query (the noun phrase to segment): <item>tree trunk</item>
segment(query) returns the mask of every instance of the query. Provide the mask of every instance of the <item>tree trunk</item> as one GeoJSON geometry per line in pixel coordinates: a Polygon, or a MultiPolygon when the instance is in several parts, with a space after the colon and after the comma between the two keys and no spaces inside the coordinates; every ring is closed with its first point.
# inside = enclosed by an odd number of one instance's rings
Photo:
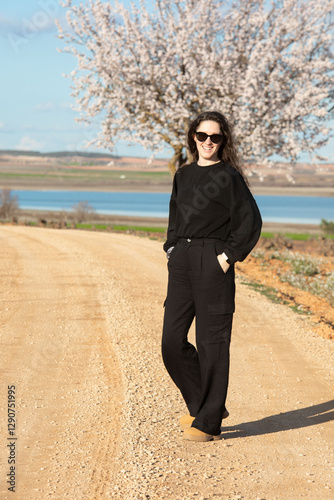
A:
{"type": "Polygon", "coordinates": [[[179,168],[186,163],[192,161],[192,159],[191,155],[189,156],[188,150],[185,155],[183,151],[183,146],[179,145],[181,146],[174,147],[174,154],[172,158],[170,160],[168,164],[169,171],[170,171],[173,176],[178,168],[179,168]]]}

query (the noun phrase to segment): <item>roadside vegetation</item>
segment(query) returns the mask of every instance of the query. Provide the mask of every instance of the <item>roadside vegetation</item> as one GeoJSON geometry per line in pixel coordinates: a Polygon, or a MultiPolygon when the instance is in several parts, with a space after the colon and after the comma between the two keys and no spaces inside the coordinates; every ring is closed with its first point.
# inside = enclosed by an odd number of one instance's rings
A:
{"type": "Polygon", "coordinates": [[[320,297],[326,299],[333,308],[334,304],[334,269],[328,270],[328,258],[316,257],[310,255],[289,251],[281,251],[267,252],[263,250],[257,250],[252,253],[252,256],[259,261],[261,266],[272,266],[272,260],[278,260],[284,265],[275,267],[276,275],[282,283],[288,283],[292,286],[320,297]]]}
{"type": "Polygon", "coordinates": [[[328,221],[324,219],[321,219],[321,222],[320,227],[324,233],[331,235],[334,237],[334,221],[328,221]]]}
{"type": "Polygon", "coordinates": [[[87,221],[91,220],[96,211],[95,210],[89,203],[88,201],[81,201],[75,205],[73,205],[72,210],[71,218],[73,218],[76,222],[80,224],[86,221],[87,221]]]}
{"type": "Polygon", "coordinates": [[[12,190],[4,188],[0,192],[0,219],[8,220],[16,216],[19,209],[19,205],[17,196],[12,194],[12,190]]]}
{"type": "Polygon", "coordinates": [[[328,339],[334,339],[334,241],[330,238],[321,237],[306,239],[302,241],[295,240],[293,245],[291,240],[287,241],[282,236],[277,235],[272,241],[264,238],[260,240],[259,244],[247,259],[246,263],[237,263],[237,271],[243,283],[265,296],[270,300],[288,306],[299,313],[309,315],[317,333],[328,339]],[[281,246],[275,246],[274,242],[280,242],[281,246]]]}

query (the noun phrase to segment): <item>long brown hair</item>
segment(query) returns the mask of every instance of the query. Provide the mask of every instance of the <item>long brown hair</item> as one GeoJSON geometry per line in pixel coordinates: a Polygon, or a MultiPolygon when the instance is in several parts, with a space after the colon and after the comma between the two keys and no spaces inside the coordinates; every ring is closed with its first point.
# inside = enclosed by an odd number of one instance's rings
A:
{"type": "Polygon", "coordinates": [[[224,138],[221,146],[218,151],[218,158],[225,163],[230,165],[238,171],[242,175],[248,185],[246,177],[243,171],[233,135],[232,126],[224,115],[216,111],[208,111],[200,114],[190,124],[187,136],[188,148],[195,162],[199,160],[199,155],[194,137],[196,131],[201,122],[206,121],[213,121],[218,123],[222,134],[224,138]]]}

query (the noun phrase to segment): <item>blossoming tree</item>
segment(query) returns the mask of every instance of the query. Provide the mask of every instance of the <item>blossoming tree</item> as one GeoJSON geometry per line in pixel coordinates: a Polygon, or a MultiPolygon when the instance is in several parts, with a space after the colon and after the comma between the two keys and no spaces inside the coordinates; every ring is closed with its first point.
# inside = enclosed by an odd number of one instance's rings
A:
{"type": "Polygon", "coordinates": [[[77,58],[77,68],[71,73],[80,121],[89,121],[98,116],[101,121],[101,132],[92,144],[112,149],[117,140],[123,139],[157,151],[169,144],[174,154],[169,167],[174,168],[186,161],[185,140],[189,120],[204,110],[216,109],[226,114],[234,125],[234,131],[244,161],[265,161],[275,153],[293,163],[301,153],[307,153],[314,159],[320,159],[317,150],[327,143],[330,133],[326,124],[333,116],[333,0],[272,0],[270,4],[264,0],[156,0],[147,8],[144,1],[140,0],[128,10],[122,3],[88,0],[86,4],[74,5],[71,0],[62,2],[67,11],[68,28],[59,27],[59,36],[66,41],[65,50],[77,58]]]}

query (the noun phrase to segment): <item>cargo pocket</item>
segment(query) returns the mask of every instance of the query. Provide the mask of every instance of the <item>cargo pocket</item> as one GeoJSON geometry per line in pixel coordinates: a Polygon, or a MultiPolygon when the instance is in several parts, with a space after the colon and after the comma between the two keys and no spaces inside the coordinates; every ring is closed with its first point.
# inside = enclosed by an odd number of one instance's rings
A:
{"type": "Polygon", "coordinates": [[[229,314],[233,314],[235,310],[234,292],[230,295],[232,295],[228,300],[224,301],[222,300],[218,302],[214,303],[208,304],[208,314],[211,316],[217,316],[229,314]]]}

